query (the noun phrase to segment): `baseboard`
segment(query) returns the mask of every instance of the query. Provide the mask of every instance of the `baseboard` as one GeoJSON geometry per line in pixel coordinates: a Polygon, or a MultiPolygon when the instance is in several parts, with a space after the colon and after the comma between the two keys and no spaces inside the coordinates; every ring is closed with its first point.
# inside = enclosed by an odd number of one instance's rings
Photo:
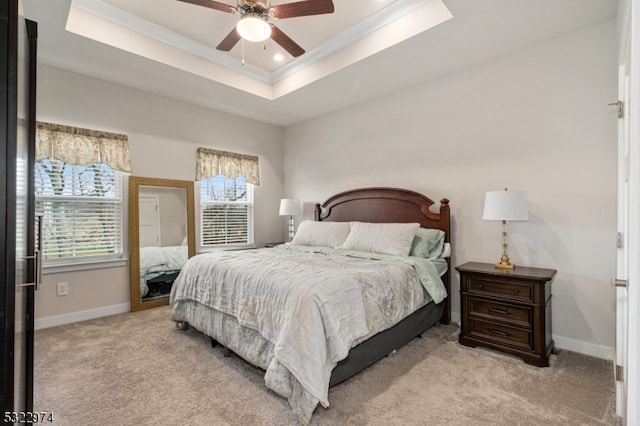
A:
{"type": "Polygon", "coordinates": [[[580,341],[554,335],[553,338],[555,344],[555,348],[579,353],[597,358],[609,360],[613,360],[614,356],[614,350],[613,348],[580,341]]]}
{"type": "Polygon", "coordinates": [[[61,315],[41,318],[35,320],[35,330],[41,329],[88,320],[128,312],[132,309],[130,303],[123,303],[125,304],[111,305],[95,309],[87,310],[61,315]]]}

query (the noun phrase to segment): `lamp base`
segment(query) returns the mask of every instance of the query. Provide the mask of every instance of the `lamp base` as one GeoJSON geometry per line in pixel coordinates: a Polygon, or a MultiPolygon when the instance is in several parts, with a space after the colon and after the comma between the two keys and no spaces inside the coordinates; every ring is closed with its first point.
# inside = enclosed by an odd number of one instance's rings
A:
{"type": "Polygon", "coordinates": [[[293,239],[294,235],[294,230],[295,229],[294,220],[292,215],[289,216],[288,230],[288,234],[289,240],[288,239],[289,244],[293,239]]]}
{"type": "Polygon", "coordinates": [[[503,255],[500,260],[500,262],[495,264],[495,267],[501,269],[505,269],[512,270],[516,267],[515,266],[514,264],[510,263],[509,259],[507,255],[503,255]]]}

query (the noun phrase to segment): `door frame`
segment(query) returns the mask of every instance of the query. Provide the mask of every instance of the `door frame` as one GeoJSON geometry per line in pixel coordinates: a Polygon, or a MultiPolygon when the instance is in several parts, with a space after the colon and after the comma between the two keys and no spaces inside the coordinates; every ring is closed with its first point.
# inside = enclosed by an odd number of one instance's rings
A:
{"type": "Polygon", "coordinates": [[[618,29],[619,65],[626,66],[629,79],[628,98],[624,106],[624,118],[628,121],[629,143],[628,164],[619,164],[619,167],[628,167],[628,235],[624,236],[624,244],[627,244],[628,253],[627,302],[626,364],[622,373],[626,380],[626,400],[622,416],[625,424],[632,425],[640,424],[640,408],[637,403],[640,398],[640,261],[640,195],[640,30],[640,2],[633,0],[621,0],[618,4],[618,29]]]}
{"type": "Polygon", "coordinates": [[[0,281],[0,291],[3,301],[0,305],[0,362],[1,383],[0,396],[3,412],[14,410],[14,350],[15,328],[15,216],[16,200],[15,187],[16,179],[17,111],[17,48],[18,2],[12,0],[0,3],[0,56],[7,65],[0,68],[0,135],[5,142],[0,144],[0,173],[3,177],[4,184],[0,185],[0,224],[0,241],[0,267],[4,272],[0,281]]]}
{"type": "MultiPolygon", "coordinates": [[[[4,184],[0,185],[0,234],[0,264],[4,273],[0,281],[0,292],[3,296],[0,305],[0,370],[1,379],[0,392],[0,403],[4,412],[11,412],[17,409],[33,412],[34,301],[35,297],[33,285],[24,288],[26,299],[26,309],[24,321],[26,343],[24,357],[27,368],[24,386],[20,387],[21,396],[16,395],[15,371],[16,305],[16,237],[17,201],[16,186],[17,182],[18,120],[19,80],[21,76],[19,66],[19,43],[26,42],[21,38],[26,34],[28,44],[24,60],[26,81],[24,83],[28,90],[28,98],[24,99],[27,118],[26,141],[28,161],[26,165],[28,171],[34,169],[35,149],[36,76],[37,60],[37,23],[20,17],[21,4],[19,0],[9,0],[0,4],[0,56],[7,65],[0,69],[0,133],[4,142],[0,144],[0,173],[4,178],[4,184]],[[19,32],[19,25],[25,25],[24,33],[19,32]],[[20,407],[16,407],[16,401],[20,401],[20,407]]],[[[33,243],[27,244],[27,256],[34,256],[33,242],[35,237],[34,182],[33,176],[29,176],[26,190],[28,195],[27,205],[31,206],[27,215],[26,239],[33,243]]],[[[27,262],[27,282],[35,282],[33,258],[27,262]]]]}
{"type": "Polygon", "coordinates": [[[630,62],[629,66],[630,84],[629,104],[625,113],[630,122],[629,183],[629,249],[628,325],[627,360],[627,400],[626,419],[628,425],[640,424],[640,408],[637,403],[640,397],[640,264],[638,260],[640,255],[640,106],[640,41],[640,4],[636,1],[628,1],[629,5],[623,17],[629,24],[630,62]]]}
{"type": "MultiPolygon", "coordinates": [[[[35,251],[36,229],[35,202],[35,176],[33,172],[28,175],[27,192],[28,202],[27,217],[27,249],[28,265],[27,282],[36,284],[26,287],[26,304],[27,316],[26,321],[27,325],[26,330],[26,376],[25,381],[26,385],[24,398],[27,412],[33,412],[33,405],[35,334],[35,292],[38,288],[40,277],[36,275],[39,268],[36,264],[35,251]]],[[[28,99],[24,99],[27,104],[27,144],[28,156],[27,171],[35,170],[35,153],[37,78],[37,49],[38,27],[37,23],[28,19],[18,20],[18,25],[25,24],[24,30],[28,40],[28,49],[26,61],[27,71],[28,99]]],[[[41,250],[42,246],[37,248],[41,250]]]]}
{"type": "MultiPolygon", "coordinates": [[[[629,169],[627,165],[629,152],[629,135],[628,131],[629,121],[624,113],[624,106],[629,103],[628,53],[628,40],[623,31],[623,36],[621,45],[618,78],[618,95],[619,109],[618,113],[617,172],[617,233],[616,268],[615,279],[628,281],[629,275],[629,244],[623,240],[629,236],[629,201],[629,169]]],[[[614,369],[616,402],[616,414],[624,419],[626,415],[627,378],[624,369],[627,364],[628,320],[628,291],[626,286],[614,286],[616,304],[615,313],[616,321],[614,369]]]]}

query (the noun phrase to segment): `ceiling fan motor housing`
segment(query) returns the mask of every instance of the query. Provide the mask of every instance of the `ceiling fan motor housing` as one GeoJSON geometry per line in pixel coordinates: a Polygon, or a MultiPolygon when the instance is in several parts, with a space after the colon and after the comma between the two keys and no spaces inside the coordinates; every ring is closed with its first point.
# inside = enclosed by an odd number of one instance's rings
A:
{"type": "Polygon", "coordinates": [[[265,19],[269,18],[270,14],[271,7],[266,3],[258,1],[254,2],[246,1],[239,1],[236,9],[238,14],[242,16],[248,15],[261,16],[265,19]]]}

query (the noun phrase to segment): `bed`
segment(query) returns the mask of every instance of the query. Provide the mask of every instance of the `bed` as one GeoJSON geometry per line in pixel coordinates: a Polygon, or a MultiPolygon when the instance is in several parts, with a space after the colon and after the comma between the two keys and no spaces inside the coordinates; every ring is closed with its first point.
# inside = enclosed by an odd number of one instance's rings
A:
{"type": "Polygon", "coordinates": [[[191,326],[251,363],[265,370],[265,385],[287,399],[299,423],[308,423],[317,405],[329,406],[328,389],[364,369],[408,342],[439,322],[447,324],[450,319],[450,302],[449,257],[445,256],[450,237],[449,200],[442,199],[437,213],[431,210],[432,200],[413,191],[391,188],[365,188],[340,193],[315,206],[315,220],[301,223],[292,243],[270,248],[242,251],[222,251],[195,256],[187,262],[174,283],[170,298],[172,319],[183,329],[191,326]],[[424,239],[417,245],[418,233],[428,240],[428,253],[422,253],[424,239]]]}

